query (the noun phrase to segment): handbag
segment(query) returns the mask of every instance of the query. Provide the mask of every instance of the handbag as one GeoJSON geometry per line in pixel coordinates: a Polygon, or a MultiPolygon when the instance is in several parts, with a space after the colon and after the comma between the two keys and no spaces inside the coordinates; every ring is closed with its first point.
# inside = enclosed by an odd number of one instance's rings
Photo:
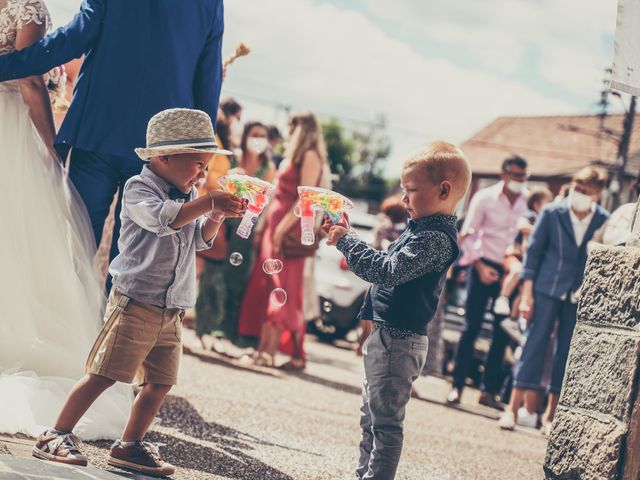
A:
{"type": "Polygon", "coordinates": [[[311,245],[303,245],[301,242],[301,231],[294,226],[294,228],[290,229],[283,237],[281,248],[282,253],[285,258],[298,258],[314,256],[319,246],[320,240],[325,236],[323,231],[319,230],[315,235],[315,242],[311,245]]]}
{"type": "MultiPolygon", "coordinates": [[[[321,230],[322,220],[317,221],[314,229],[315,239],[313,245],[303,245],[301,242],[301,231],[295,226],[290,229],[283,237],[281,248],[282,253],[285,258],[301,258],[314,256],[319,246],[319,241],[327,235],[321,230]]],[[[329,189],[331,188],[331,173],[327,164],[325,164],[316,185],[329,189]]]]}

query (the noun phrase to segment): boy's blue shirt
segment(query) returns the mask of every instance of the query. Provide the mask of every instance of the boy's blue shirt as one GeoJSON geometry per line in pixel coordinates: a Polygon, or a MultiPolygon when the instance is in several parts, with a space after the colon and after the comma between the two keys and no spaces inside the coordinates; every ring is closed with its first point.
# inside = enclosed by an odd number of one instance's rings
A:
{"type": "Polygon", "coordinates": [[[350,269],[361,278],[373,284],[366,297],[362,315],[367,319],[385,323],[390,327],[422,335],[426,335],[426,326],[435,314],[440,293],[442,289],[447,271],[460,254],[457,244],[456,217],[451,215],[436,215],[410,221],[407,228],[399,238],[391,244],[387,251],[379,251],[369,246],[355,234],[350,233],[342,237],[337,243],[337,247],[345,256],[350,269]]]}

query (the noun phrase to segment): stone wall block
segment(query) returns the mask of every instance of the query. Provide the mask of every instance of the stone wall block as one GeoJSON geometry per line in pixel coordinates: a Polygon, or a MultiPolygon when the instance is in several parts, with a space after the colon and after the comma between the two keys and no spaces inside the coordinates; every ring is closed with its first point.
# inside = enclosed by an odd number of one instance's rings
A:
{"type": "Polygon", "coordinates": [[[631,414],[636,377],[638,373],[638,357],[640,353],[640,333],[605,329],[579,323],[575,330],[563,386],[561,404],[567,407],[584,409],[612,416],[621,421],[628,422],[631,414]]]}
{"type": "Polygon", "coordinates": [[[606,416],[597,416],[581,410],[570,409],[559,405],[556,415],[556,419],[553,426],[546,455],[544,470],[547,479],[560,480],[611,480],[618,479],[621,469],[620,458],[623,441],[627,432],[627,428],[624,424],[606,416]]]}
{"type": "Polygon", "coordinates": [[[640,249],[620,247],[597,247],[591,252],[585,275],[585,281],[583,285],[578,316],[580,321],[620,327],[635,328],[640,328],[640,249]]]}

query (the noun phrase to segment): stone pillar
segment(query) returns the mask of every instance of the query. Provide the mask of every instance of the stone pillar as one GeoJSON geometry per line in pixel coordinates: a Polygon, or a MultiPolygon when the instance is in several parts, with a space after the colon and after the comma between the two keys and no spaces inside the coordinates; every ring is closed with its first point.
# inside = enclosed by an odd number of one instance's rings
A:
{"type": "MultiPolygon", "coordinates": [[[[598,247],[591,253],[585,274],[577,324],[574,334],[560,401],[548,445],[544,468],[546,479],[621,479],[636,480],[640,478],[640,398],[638,390],[640,349],[640,241],[628,247],[598,247]]],[[[636,222],[634,230],[639,230],[640,222],[636,222]]]]}

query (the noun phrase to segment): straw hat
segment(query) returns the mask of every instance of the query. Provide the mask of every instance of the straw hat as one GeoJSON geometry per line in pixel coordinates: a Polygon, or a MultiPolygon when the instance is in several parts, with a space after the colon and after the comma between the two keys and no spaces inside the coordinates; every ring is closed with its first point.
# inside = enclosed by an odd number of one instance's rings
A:
{"type": "Polygon", "coordinates": [[[189,153],[201,153],[206,152],[225,155],[232,155],[230,151],[218,148],[211,119],[205,112],[193,109],[175,108],[161,111],[152,117],[148,124],[146,135],[147,147],[134,149],[137,155],[144,161],[156,156],[189,153]]]}

